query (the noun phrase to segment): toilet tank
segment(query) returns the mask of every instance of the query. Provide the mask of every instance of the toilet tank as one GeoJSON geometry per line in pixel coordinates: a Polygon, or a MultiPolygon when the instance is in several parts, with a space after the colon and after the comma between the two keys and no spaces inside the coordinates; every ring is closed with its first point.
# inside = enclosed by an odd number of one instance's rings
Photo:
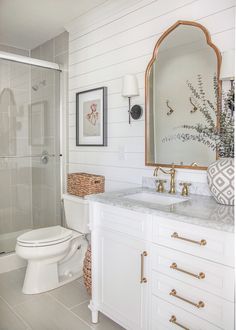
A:
{"type": "Polygon", "coordinates": [[[68,228],[84,234],[89,233],[88,223],[89,219],[89,206],[88,201],[80,197],[75,196],[67,194],[63,194],[64,207],[66,224],[68,228]]]}

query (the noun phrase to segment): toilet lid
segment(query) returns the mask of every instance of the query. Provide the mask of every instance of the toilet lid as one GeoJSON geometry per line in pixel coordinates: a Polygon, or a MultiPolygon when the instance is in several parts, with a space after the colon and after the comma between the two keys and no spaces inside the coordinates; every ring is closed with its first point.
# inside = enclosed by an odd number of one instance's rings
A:
{"type": "Polygon", "coordinates": [[[72,236],[72,231],[66,228],[60,227],[62,226],[51,226],[53,227],[49,227],[37,229],[27,232],[21,235],[17,238],[17,242],[28,246],[35,245],[33,246],[40,245],[47,245],[59,243],[67,240],[71,238],[72,236]]]}

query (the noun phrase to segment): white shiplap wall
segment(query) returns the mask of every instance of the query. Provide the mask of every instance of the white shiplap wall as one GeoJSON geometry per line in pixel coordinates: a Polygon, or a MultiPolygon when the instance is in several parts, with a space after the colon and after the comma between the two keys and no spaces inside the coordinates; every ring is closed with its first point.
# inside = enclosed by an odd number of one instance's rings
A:
{"type": "MultiPolygon", "coordinates": [[[[167,28],[178,20],[189,20],[196,21],[202,24],[209,30],[213,41],[222,52],[234,48],[234,13],[235,0],[225,0],[131,0],[107,0],[100,6],[84,15],[65,27],[69,32],[69,111],[67,123],[67,129],[69,152],[69,158],[66,165],[69,172],[78,171],[84,171],[92,173],[102,174],[106,176],[106,190],[112,190],[131,187],[141,184],[142,176],[152,176],[153,168],[145,167],[144,142],[144,116],[140,121],[133,122],[130,127],[128,123],[127,107],[128,101],[121,96],[122,75],[129,73],[136,74],[139,82],[140,95],[132,99],[132,103],[136,103],[144,106],[144,76],[146,67],[150,59],[156,41],[167,28]],[[108,86],[108,147],[75,147],[75,93],[84,90],[102,86],[108,86]]],[[[178,170],[178,179],[202,182],[206,181],[205,172],[189,170],[178,170]]]]}

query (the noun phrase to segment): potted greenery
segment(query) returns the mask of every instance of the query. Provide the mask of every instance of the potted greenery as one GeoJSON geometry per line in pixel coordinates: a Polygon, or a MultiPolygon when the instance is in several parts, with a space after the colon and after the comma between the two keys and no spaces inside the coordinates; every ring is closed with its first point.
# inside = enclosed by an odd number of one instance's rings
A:
{"type": "Polygon", "coordinates": [[[218,82],[215,76],[213,80],[215,96],[215,102],[213,103],[207,99],[203,88],[203,84],[201,75],[198,75],[198,87],[196,88],[189,82],[187,82],[195,102],[195,110],[200,111],[205,119],[205,124],[200,123],[193,125],[183,125],[179,128],[185,129],[185,132],[180,132],[174,135],[164,138],[162,142],[165,142],[176,139],[185,142],[193,140],[204,144],[217,152],[218,159],[208,167],[207,174],[207,178],[210,190],[217,202],[226,205],[234,205],[234,85],[227,94],[223,96],[223,100],[219,100],[218,93],[218,82]],[[191,133],[187,133],[188,129],[191,133]]]}

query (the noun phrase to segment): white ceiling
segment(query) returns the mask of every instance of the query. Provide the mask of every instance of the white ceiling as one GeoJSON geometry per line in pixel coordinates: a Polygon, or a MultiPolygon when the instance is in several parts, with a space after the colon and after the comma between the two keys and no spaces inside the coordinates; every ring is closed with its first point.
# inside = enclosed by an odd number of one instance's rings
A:
{"type": "Polygon", "coordinates": [[[64,25],[93,8],[106,1],[107,0],[0,0],[0,44],[26,49],[32,49],[50,39],[61,33],[65,30],[64,25]]]}

